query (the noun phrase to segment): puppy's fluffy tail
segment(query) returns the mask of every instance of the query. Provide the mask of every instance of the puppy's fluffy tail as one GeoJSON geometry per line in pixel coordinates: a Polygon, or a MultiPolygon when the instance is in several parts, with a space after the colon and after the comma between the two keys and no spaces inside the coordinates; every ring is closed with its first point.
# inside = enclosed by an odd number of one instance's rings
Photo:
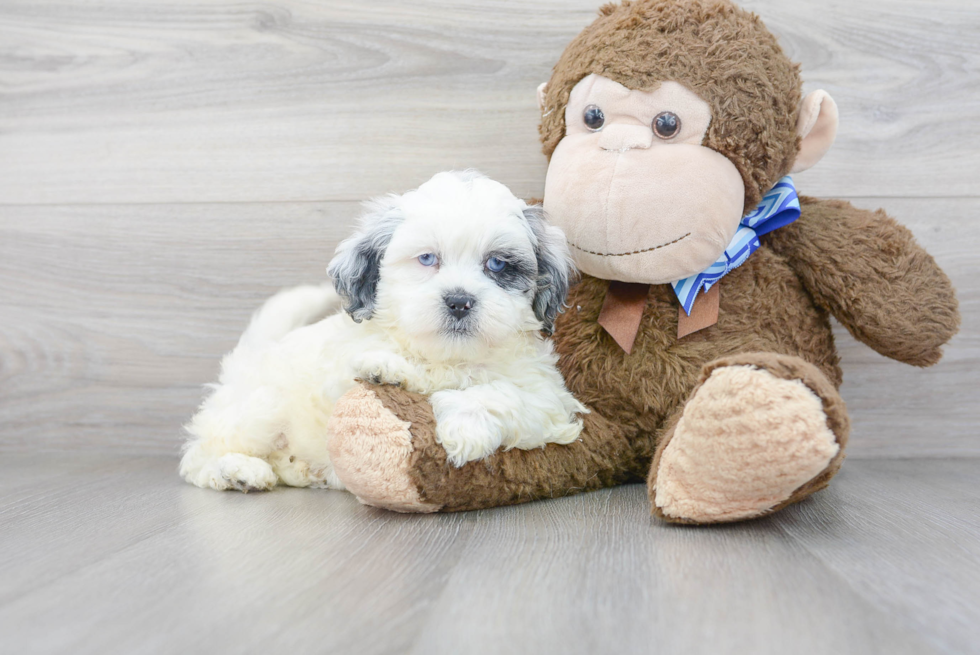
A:
{"type": "Polygon", "coordinates": [[[200,486],[207,484],[202,468],[212,459],[206,453],[249,453],[260,457],[268,452],[275,436],[283,427],[282,397],[270,383],[269,371],[276,368],[275,355],[270,362],[268,355],[287,334],[301,327],[312,324],[341,309],[342,300],[331,286],[317,286],[308,285],[283,290],[266,301],[254,315],[234,350],[223,358],[219,384],[208,385],[213,391],[204,400],[198,412],[185,428],[191,437],[184,447],[185,457],[181,465],[181,475],[200,486]]]}
{"type": "Polygon", "coordinates": [[[340,310],[342,305],[342,300],[331,285],[306,285],[283,290],[267,300],[253,316],[248,327],[241,337],[240,346],[259,347],[279,340],[293,330],[316,322],[340,310]]]}

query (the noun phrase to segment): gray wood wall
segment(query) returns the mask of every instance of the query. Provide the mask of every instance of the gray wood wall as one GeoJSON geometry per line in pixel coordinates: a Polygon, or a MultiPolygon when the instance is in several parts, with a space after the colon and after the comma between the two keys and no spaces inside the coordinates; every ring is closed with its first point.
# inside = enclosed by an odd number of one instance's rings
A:
{"type": "MultiPolygon", "coordinates": [[[[279,287],[323,278],[323,268],[367,196],[411,188],[442,169],[475,167],[507,184],[519,195],[541,196],[546,164],[537,144],[535,91],[569,40],[594,17],[599,0],[331,1],[127,0],[4,0],[0,5],[0,451],[103,449],[141,453],[176,452],[181,428],[256,304],[279,287]]],[[[807,89],[827,89],[840,105],[842,125],[836,147],[820,165],[796,179],[804,194],[849,199],[860,207],[883,207],[911,228],[956,282],[965,322],[942,364],[920,371],[881,358],[839,330],[846,380],[843,392],[853,415],[852,457],[979,455],[980,383],[980,7],[976,0],[754,0],[743,4],[760,14],[803,70],[807,89]]]]}

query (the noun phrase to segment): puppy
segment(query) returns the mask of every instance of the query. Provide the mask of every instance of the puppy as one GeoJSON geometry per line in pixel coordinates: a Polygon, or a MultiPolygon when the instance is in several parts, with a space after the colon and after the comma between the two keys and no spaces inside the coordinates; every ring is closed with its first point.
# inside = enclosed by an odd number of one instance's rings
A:
{"type": "Polygon", "coordinates": [[[437,423],[437,437],[455,467],[490,455],[499,448],[535,448],[550,443],[568,444],[579,437],[583,423],[576,415],[587,411],[566,389],[556,366],[557,357],[542,332],[550,333],[567,294],[573,267],[562,231],[546,224],[541,208],[526,205],[502,185],[474,172],[445,172],[402,196],[392,195],[369,202],[359,230],[340,245],[328,269],[336,291],[325,287],[301,287],[276,294],[256,313],[236,348],[223,359],[220,380],[191,421],[179,473],[191,484],[217,489],[264,490],[279,484],[343,489],[328,456],[329,420],[334,404],[359,379],[398,385],[430,397],[437,423]]]}

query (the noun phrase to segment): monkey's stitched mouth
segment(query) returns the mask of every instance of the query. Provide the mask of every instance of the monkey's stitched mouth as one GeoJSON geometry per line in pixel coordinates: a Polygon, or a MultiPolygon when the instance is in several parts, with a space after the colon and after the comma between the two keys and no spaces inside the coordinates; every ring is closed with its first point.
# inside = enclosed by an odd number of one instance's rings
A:
{"type": "Polygon", "coordinates": [[[617,257],[641,254],[657,250],[679,242],[691,235],[691,233],[688,233],[669,242],[649,248],[627,252],[619,253],[603,253],[584,249],[568,240],[568,244],[575,249],[588,254],[606,257],[617,257]]]}

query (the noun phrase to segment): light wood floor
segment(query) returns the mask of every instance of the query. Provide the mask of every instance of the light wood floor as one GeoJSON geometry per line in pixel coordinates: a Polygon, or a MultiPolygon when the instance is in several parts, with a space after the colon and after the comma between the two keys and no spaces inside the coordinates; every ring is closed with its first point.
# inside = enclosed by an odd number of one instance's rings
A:
{"type": "Polygon", "coordinates": [[[705,529],[664,525],[649,518],[645,487],[636,485],[528,505],[455,515],[401,516],[362,506],[344,492],[284,489],[262,494],[200,490],[177,480],[175,458],[88,454],[7,456],[0,465],[0,649],[5,653],[494,653],[833,654],[980,653],[980,490],[976,459],[849,461],[833,486],[805,503],[761,521],[705,529]]]}
{"type": "Polygon", "coordinates": [[[535,92],[570,39],[594,18],[600,0],[17,0],[0,1],[0,653],[462,653],[980,653],[980,7],[975,0],[749,0],[802,70],[806,90],[826,88],[841,107],[841,133],[825,161],[795,179],[802,193],[884,208],[913,231],[957,285],[964,323],[939,366],[919,371],[880,357],[837,330],[853,427],[846,467],[829,491],[765,521],[708,529],[683,529],[652,522],[641,486],[459,516],[399,516],[361,507],[345,494],[294,490],[247,496],[200,491],[180,483],[174,471],[181,429],[258,302],[283,286],[323,280],[325,264],[368,196],[410,189],[441,169],[475,167],[527,197],[541,197],[547,165],[538,144],[535,92]]]}

